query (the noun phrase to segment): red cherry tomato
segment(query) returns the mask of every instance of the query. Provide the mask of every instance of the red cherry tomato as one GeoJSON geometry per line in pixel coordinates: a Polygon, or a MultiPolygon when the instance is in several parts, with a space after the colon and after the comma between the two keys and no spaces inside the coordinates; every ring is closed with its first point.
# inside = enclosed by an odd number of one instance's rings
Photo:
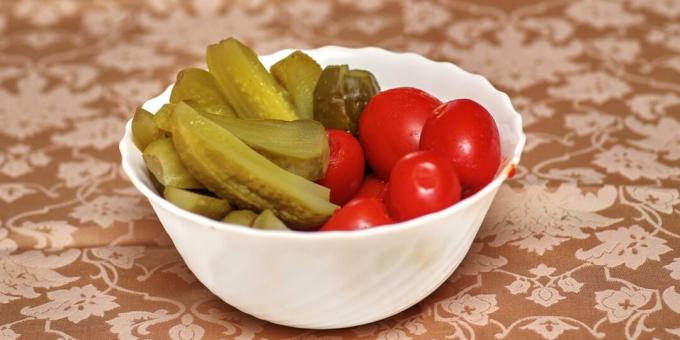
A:
{"type": "Polygon", "coordinates": [[[411,152],[418,150],[421,131],[427,119],[431,117],[433,111],[441,102],[424,91],[413,88],[403,87],[384,91],[374,96],[362,113],[359,121],[358,130],[359,138],[364,148],[368,163],[377,177],[385,180],[389,178],[391,167],[403,156],[411,152]]]}
{"type": "Polygon", "coordinates": [[[374,198],[368,198],[365,197],[353,199],[340,209],[336,211],[330,219],[321,227],[320,231],[345,230],[355,230],[368,228],[393,223],[392,219],[388,215],[382,202],[374,198]]]}
{"type": "Polygon", "coordinates": [[[365,197],[370,197],[375,198],[382,202],[384,202],[385,197],[387,188],[386,183],[373,175],[368,175],[364,180],[359,189],[354,196],[354,198],[365,197]]]}
{"type": "Polygon", "coordinates": [[[500,165],[500,145],[499,134],[493,118],[484,107],[469,99],[460,99],[447,102],[435,109],[434,114],[428,121],[423,129],[420,144],[421,149],[434,151],[451,161],[464,189],[473,193],[479,190],[492,181],[500,165]]]}
{"type": "Polygon", "coordinates": [[[393,168],[388,186],[388,195],[387,206],[392,217],[398,221],[403,221],[441,210],[459,201],[461,194],[461,186],[451,163],[445,158],[431,151],[418,151],[409,154],[400,159],[393,168]]]}
{"type": "Polygon", "coordinates": [[[342,205],[349,201],[361,184],[363,179],[365,168],[365,163],[364,154],[361,146],[357,140],[352,135],[347,132],[339,130],[327,130],[330,148],[330,155],[328,168],[324,178],[318,181],[318,183],[331,189],[330,196],[330,201],[338,205],[342,205]]]}

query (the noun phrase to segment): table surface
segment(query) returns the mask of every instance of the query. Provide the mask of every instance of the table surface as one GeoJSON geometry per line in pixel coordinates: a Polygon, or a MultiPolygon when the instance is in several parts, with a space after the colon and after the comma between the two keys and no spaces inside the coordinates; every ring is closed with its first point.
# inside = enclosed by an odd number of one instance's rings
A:
{"type": "Polygon", "coordinates": [[[150,338],[195,339],[204,338],[401,339],[454,337],[459,339],[652,338],[666,339],[680,336],[680,9],[678,0],[576,1],[391,1],[380,0],[319,2],[314,0],[237,2],[160,0],[137,1],[3,0],[0,4],[0,200],[0,339],[30,338],[150,338]],[[329,331],[311,331],[281,327],[247,316],[215,298],[187,269],[147,203],[126,180],[120,169],[117,143],[134,108],[163,89],[183,66],[202,66],[205,45],[233,34],[263,53],[290,47],[311,47],[333,44],[351,46],[375,45],[394,50],[414,51],[434,59],[453,61],[465,69],[482,74],[510,96],[523,117],[528,140],[518,174],[501,189],[464,264],[439,289],[417,305],[389,319],[360,327],[329,331]]]}

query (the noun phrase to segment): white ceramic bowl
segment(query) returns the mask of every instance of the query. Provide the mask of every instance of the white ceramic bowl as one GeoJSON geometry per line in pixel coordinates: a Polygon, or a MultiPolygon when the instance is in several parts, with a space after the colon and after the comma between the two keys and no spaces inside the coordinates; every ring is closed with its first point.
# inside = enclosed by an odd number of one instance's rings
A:
{"type": "MultiPolygon", "coordinates": [[[[404,86],[413,86],[424,90],[444,101],[457,98],[470,98],[482,104],[493,116],[499,128],[503,161],[497,177],[480,192],[447,209],[399,224],[352,232],[304,232],[262,231],[219,222],[179,209],[159,196],[151,184],[141,155],[132,142],[129,121],[120,146],[123,169],[134,185],[149,201],[188,267],[207,288],[227,303],[244,312],[273,323],[302,328],[325,329],[361,325],[393,315],[413,305],[431,293],[449,277],[466,255],[497,191],[512,167],[518,163],[525,140],[520,116],[514,109],[507,95],[497,90],[482,76],[471,74],[450,63],[435,62],[412,53],[395,53],[373,47],[354,49],[331,46],[305,51],[322,65],[343,64],[372,71],[383,89],[404,86]]],[[[153,113],[169,100],[170,87],[163,94],[145,103],[144,107],[153,113]]],[[[260,58],[267,68],[293,50],[285,50],[260,58]]]]}

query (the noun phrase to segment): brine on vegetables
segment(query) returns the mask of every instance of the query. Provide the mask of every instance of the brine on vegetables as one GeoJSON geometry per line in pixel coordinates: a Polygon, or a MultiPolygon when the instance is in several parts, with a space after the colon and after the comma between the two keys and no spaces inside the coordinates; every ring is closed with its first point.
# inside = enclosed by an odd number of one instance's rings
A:
{"type": "Polygon", "coordinates": [[[173,113],[173,141],[179,155],[189,172],[212,192],[242,207],[255,209],[259,211],[270,209],[285,222],[300,228],[312,228],[319,225],[329,218],[337,207],[328,201],[328,189],[285,170],[275,164],[249,147],[233,134],[219,125],[201,115],[185,103],[179,103],[173,113]]]}
{"type": "Polygon", "coordinates": [[[289,95],[266,69],[252,50],[235,39],[231,38],[208,47],[206,59],[209,71],[216,79],[220,89],[234,109],[239,117],[244,118],[278,119],[283,120],[295,120],[300,118],[297,113],[289,95]]]}

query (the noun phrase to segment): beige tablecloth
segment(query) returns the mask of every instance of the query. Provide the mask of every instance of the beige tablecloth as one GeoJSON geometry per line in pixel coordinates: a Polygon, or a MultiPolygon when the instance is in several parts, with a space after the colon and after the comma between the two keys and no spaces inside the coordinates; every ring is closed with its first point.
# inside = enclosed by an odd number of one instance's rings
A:
{"type": "Polygon", "coordinates": [[[680,17],[680,0],[579,1],[459,1],[313,0],[240,2],[160,0],[117,1],[101,0],[2,0],[0,12],[0,339],[105,338],[199,339],[204,338],[402,339],[451,337],[460,339],[651,338],[666,339],[680,336],[680,17]],[[522,115],[529,140],[515,178],[502,188],[464,264],[438,290],[417,305],[389,319],[356,328],[328,331],[308,331],[277,326],[245,315],[215,298],[184,265],[150,208],[121,173],[116,144],[134,108],[163,89],[183,66],[202,65],[205,45],[228,36],[239,37],[263,54],[282,48],[328,45],[375,46],[420,53],[435,59],[453,61],[465,69],[483,74],[509,95],[522,115]]]}

